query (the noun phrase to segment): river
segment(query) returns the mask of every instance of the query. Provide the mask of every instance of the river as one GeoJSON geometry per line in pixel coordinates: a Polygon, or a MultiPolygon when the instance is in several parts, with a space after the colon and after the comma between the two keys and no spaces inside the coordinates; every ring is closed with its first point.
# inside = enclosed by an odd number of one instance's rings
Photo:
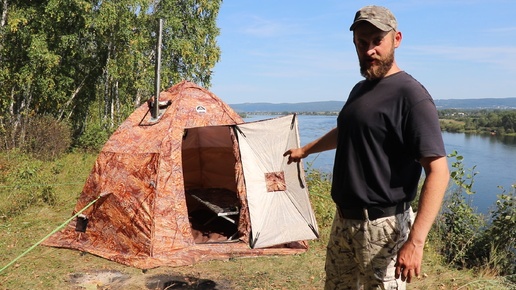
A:
{"type": "MultiPolygon", "coordinates": [[[[473,188],[474,193],[466,198],[478,212],[486,214],[494,207],[498,195],[505,191],[512,191],[511,185],[516,183],[516,137],[493,136],[443,132],[443,139],[448,154],[457,151],[459,155],[463,156],[463,164],[468,173],[475,173],[473,188]]],[[[314,116],[298,115],[301,146],[321,136],[336,125],[336,116],[314,116]]],[[[334,159],[334,150],[329,151],[307,157],[304,161],[305,168],[311,167],[324,172],[331,172],[334,159]]],[[[247,122],[263,119],[272,118],[272,116],[257,115],[246,118],[247,122]]],[[[449,163],[456,161],[454,158],[450,158],[449,163]]],[[[450,170],[454,169],[450,165],[450,170]]]]}

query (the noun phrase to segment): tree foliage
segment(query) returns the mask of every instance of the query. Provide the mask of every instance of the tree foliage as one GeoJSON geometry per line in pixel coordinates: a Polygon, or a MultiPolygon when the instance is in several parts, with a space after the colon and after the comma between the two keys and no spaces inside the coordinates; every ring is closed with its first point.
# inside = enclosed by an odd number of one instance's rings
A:
{"type": "Polygon", "coordinates": [[[439,116],[443,129],[450,132],[461,132],[484,133],[495,133],[501,135],[516,133],[516,110],[470,110],[462,111],[455,109],[448,109],[444,110],[439,110],[439,116]],[[443,122],[443,120],[453,120],[458,122],[443,122]]]}
{"type": "Polygon", "coordinates": [[[221,56],[216,41],[219,31],[216,25],[216,19],[220,6],[221,0],[2,0],[0,30],[0,130],[4,148],[17,148],[24,142],[24,138],[13,138],[13,134],[24,136],[24,119],[40,115],[50,116],[59,121],[65,120],[73,126],[75,141],[90,128],[111,131],[139,105],[154,94],[154,68],[158,18],[164,18],[161,74],[162,84],[167,87],[184,79],[195,82],[202,86],[210,87],[212,69],[221,56]]]}

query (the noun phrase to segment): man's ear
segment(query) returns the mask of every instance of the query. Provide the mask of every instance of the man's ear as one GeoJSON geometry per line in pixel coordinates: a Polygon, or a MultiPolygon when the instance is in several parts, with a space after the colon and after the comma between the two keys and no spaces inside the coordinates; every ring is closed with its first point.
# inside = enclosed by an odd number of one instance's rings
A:
{"type": "Polygon", "coordinates": [[[394,42],[394,47],[397,48],[400,46],[402,39],[402,33],[400,31],[396,31],[395,33],[394,42]]]}

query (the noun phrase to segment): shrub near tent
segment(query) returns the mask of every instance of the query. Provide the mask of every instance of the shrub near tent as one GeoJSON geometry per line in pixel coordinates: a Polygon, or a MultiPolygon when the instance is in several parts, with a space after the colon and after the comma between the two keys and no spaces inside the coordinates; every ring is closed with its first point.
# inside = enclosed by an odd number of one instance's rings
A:
{"type": "Polygon", "coordinates": [[[138,108],[118,128],[103,147],[87,180],[74,210],[74,214],[82,210],[86,205],[100,196],[99,200],[61,231],[51,236],[44,244],[49,246],[70,248],[88,252],[118,262],[143,269],[161,266],[181,266],[207,260],[236,257],[299,253],[307,250],[306,240],[317,238],[318,229],[308,196],[302,164],[287,165],[282,153],[289,148],[299,146],[299,135],[296,116],[292,115],[264,121],[245,123],[231,108],[212,93],[190,82],[184,81],[160,93],[160,118],[151,118],[149,103],[138,108]]]}

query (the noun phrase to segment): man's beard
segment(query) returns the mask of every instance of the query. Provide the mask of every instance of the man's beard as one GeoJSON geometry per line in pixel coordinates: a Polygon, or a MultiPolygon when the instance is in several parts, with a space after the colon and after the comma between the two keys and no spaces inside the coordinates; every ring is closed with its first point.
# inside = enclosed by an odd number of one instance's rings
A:
{"type": "Polygon", "coordinates": [[[365,77],[368,80],[375,80],[383,78],[388,72],[391,68],[394,62],[394,48],[388,55],[387,55],[385,59],[376,59],[375,61],[377,65],[372,65],[370,66],[361,59],[360,60],[360,69],[361,75],[365,77]]]}

